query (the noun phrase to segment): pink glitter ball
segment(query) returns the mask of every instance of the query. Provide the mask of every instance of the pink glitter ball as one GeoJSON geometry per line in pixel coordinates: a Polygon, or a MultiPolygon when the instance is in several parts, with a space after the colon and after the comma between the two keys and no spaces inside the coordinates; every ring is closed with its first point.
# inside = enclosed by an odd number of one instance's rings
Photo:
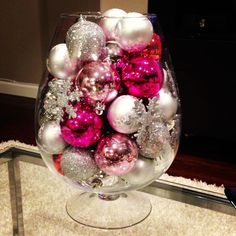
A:
{"type": "Polygon", "coordinates": [[[133,168],[136,161],[138,157],[138,149],[136,143],[127,136],[123,134],[116,133],[109,136],[105,137],[99,141],[95,155],[95,160],[99,168],[107,174],[113,176],[117,176],[128,173],[133,168]]]}
{"type": "Polygon", "coordinates": [[[68,119],[62,127],[61,130],[62,136],[65,141],[75,147],[79,147],[83,148],[88,147],[98,141],[101,135],[102,121],[100,117],[88,106],[83,106],[79,104],[79,105],[76,106],[76,117],[71,119],[68,119]]]}
{"type": "Polygon", "coordinates": [[[122,71],[122,79],[125,85],[128,89],[128,93],[136,97],[145,98],[151,98],[157,95],[163,84],[163,72],[161,67],[159,63],[153,59],[140,57],[136,57],[138,58],[132,58],[124,67],[122,71]]]}

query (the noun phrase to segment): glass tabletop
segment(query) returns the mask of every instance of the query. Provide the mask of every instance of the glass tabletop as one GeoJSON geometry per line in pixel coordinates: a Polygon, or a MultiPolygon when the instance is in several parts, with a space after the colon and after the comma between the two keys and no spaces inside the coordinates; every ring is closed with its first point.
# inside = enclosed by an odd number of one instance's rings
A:
{"type": "MultiPolygon", "coordinates": [[[[183,203],[218,212],[232,216],[236,216],[236,211],[232,205],[223,193],[219,193],[198,188],[192,186],[174,182],[163,179],[158,179],[150,185],[146,187],[138,190],[154,197],[161,198],[183,203]]],[[[8,165],[9,183],[10,189],[11,207],[13,230],[13,235],[24,235],[24,229],[22,199],[22,188],[21,183],[20,167],[21,163],[27,163],[32,164],[36,166],[46,167],[42,159],[38,150],[33,146],[31,147],[11,147],[7,148],[0,153],[0,164],[4,164],[4,163],[8,165]]],[[[23,164],[21,168],[25,168],[23,164]]]]}

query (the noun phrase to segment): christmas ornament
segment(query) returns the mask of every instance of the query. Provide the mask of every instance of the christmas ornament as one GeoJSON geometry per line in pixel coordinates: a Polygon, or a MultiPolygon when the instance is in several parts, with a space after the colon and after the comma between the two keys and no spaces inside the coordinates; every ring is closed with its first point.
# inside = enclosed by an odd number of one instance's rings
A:
{"type": "Polygon", "coordinates": [[[102,121],[100,117],[92,110],[92,108],[85,105],[77,104],[75,107],[76,113],[76,117],[71,119],[66,120],[63,124],[61,130],[63,139],[68,143],[72,145],[73,146],[83,148],[88,147],[98,141],[101,135],[102,121]]]}
{"type": "Polygon", "coordinates": [[[132,170],[128,173],[122,176],[122,180],[123,178],[128,184],[133,185],[137,185],[141,183],[147,183],[151,181],[152,181],[155,176],[155,166],[156,164],[154,160],[152,159],[145,158],[141,156],[139,156],[132,170]]]}
{"type": "Polygon", "coordinates": [[[156,60],[160,60],[162,55],[162,46],[160,36],[155,33],[154,32],[152,38],[150,42],[145,49],[141,52],[142,56],[154,59],[156,60]]]}
{"type": "Polygon", "coordinates": [[[94,160],[93,157],[92,153],[87,150],[71,147],[67,148],[62,155],[61,163],[61,167],[63,172],[65,176],[69,178],[70,180],[78,182],[85,181],[94,175],[98,172],[98,169],[94,160]]]}
{"type": "Polygon", "coordinates": [[[169,143],[170,141],[170,135],[168,130],[166,126],[160,121],[153,120],[149,115],[151,114],[146,114],[146,117],[143,117],[143,121],[144,119],[147,120],[143,122],[142,125],[138,131],[137,137],[136,141],[139,146],[141,155],[145,157],[156,159],[160,154],[162,152],[163,146],[165,143],[169,143]]]}
{"type": "Polygon", "coordinates": [[[76,117],[76,114],[73,108],[72,104],[79,101],[82,96],[82,92],[77,89],[73,87],[73,84],[71,80],[67,79],[64,80],[60,79],[54,79],[48,83],[49,90],[46,95],[44,101],[44,106],[45,112],[44,114],[46,122],[48,120],[56,120],[58,123],[63,120],[65,113],[69,114],[69,118],[76,117]]]}
{"type": "Polygon", "coordinates": [[[141,101],[136,98],[136,97],[129,95],[122,95],[114,100],[112,104],[110,106],[108,110],[107,117],[109,123],[113,129],[121,133],[130,134],[128,133],[133,133],[137,131],[140,125],[140,119],[143,113],[144,111],[145,113],[145,108],[141,101]]]}
{"type": "Polygon", "coordinates": [[[138,149],[136,143],[133,141],[127,136],[123,134],[117,134],[117,133],[103,138],[99,141],[96,152],[95,153],[95,160],[99,168],[107,174],[110,175],[114,176],[118,176],[129,172],[133,167],[134,166],[138,156],[138,149]]]}
{"type": "Polygon", "coordinates": [[[62,152],[66,146],[66,144],[61,135],[61,130],[60,126],[57,122],[53,121],[48,121],[41,126],[38,132],[38,137],[39,145],[48,153],[54,154],[58,154],[62,152]]]}
{"type": "Polygon", "coordinates": [[[110,58],[111,59],[115,60],[124,56],[124,52],[123,51],[115,41],[108,41],[106,45],[107,51],[108,51],[108,55],[110,58]]]}
{"type": "Polygon", "coordinates": [[[122,79],[125,85],[128,89],[129,94],[130,94],[137,97],[144,98],[151,98],[157,95],[162,86],[163,82],[163,72],[161,68],[160,64],[153,59],[139,57],[131,59],[128,63],[126,63],[122,71],[122,79]]]}
{"type": "Polygon", "coordinates": [[[105,48],[105,36],[101,27],[100,26],[93,22],[87,21],[81,18],[78,22],[71,26],[67,32],[66,37],[66,44],[68,48],[69,54],[71,59],[78,59],[82,61],[97,61],[102,52],[104,46],[105,48]]]}
{"type": "Polygon", "coordinates": [[[106,40],[114,40],[116,37],[115,32],[115,28],[117,23],[121,18],[127,14],[124,10],[116,8],[112,8],[104,12],[101,17],[102,17],[99,23],[100,26],[103,30],[106,36],[106,40]]]}
{"type": "Polygon", "coordinates": [[[91,62],[85,65],[79,73],[76,79],[76,83],[78,87],[84,94],[84,98],[88,104],[94,105],[97,101],[107,103],[113,100],[117,96],[120,85],[120,79],[117,71],[110,67],[108,63],[98,61],[96,62],[91,62]]]}
{"type": "Polygon", "coordinates": [[[169,91],[165,89],[161,89],[158,94],[159,94],[159,99],[158,103],[161,114],[164,120],[167,121],[171,119],[176,114],[178,106],[178,102],[176,97],[173,97],[173,96],[169,91]]]}
{"type": "Polygon", "coordinates": [[[58,172],[63,175],[64,175],[61,168],[61,164],[62,154],[54,154],[52,160],[53,158],[53,163],[55,168],[57,171],[58,172]]]}
{"type": "Polygon", "coordinates": [[[136,12],[131,12],[129,13],[128,13],[121,19],[117,22],[115,30],[116,40],[122,49],[123,49],[130,52],[139,51],[145,48],[150,42],[152,38],[153,34],[153,27],[151,23],[148,18],[141,14],[136,12]]]}
{"type": "Polygon", "coordinates": [[[60,44],[58,44],[51,49],[47,60],[47,66],[48,70],[51,74],[57,78],[64,79],[71,77],[74,74],[76,66],[76,63],[74,63],[70,60],[68,50],[66,44],[62,43],[60,44]]]}

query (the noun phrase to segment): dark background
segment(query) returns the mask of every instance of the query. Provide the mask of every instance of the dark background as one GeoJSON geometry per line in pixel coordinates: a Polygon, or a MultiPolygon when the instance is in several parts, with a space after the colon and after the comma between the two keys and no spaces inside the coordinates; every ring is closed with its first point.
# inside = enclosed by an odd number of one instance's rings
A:
{"type": "Polygon", "coordinates": [[[236,124],[234,115],[236,108],[235,102],[236,92],[236,74],[235,70],[236,66],[236,1],[209,1],[195,0],[191,1],[175,0],[149,0],[148,12],[157,14],[173,64],[177,82],[179,87],[182,109],[183,121],[181,147],[185,149],[184,151],[199,152],[215,155],[220,153],[228,157],[234,153],[234,148],[236,144],[236,124]]]}

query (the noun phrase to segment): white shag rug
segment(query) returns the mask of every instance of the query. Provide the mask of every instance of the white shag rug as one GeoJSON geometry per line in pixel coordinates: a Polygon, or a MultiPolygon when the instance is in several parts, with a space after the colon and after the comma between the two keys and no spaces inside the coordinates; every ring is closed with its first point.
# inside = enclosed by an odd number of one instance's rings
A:
{"type": "MultiPolygon", "coordinates": [[[[236,217],[167,199],[162,198],[148,194],[142,193],[151,200],[153,208],[151,214],[146,220],[134,226],[125,229],[117,230],[104,230],[87,227],[74,222],[67,214],[65,208],[65,204],[67,199],[78,191],[60,180],[54,177],[48,169],[44,167],[34,165],[29,163],[21,162],[20,165],[23,203],[24,226],[25,236],[71,236],[78,235],[85,236],[92,235],[105,236],[112,235],[116,236],[120,235],[151,236],[193,236],[236,236],[236,217]]],[[[8,174],[7,163],[0,165],[0,198],[1,202],[0,207],[0,236],[8,236],[12,235],[12,226],[8,178],[8,174]]],[[[180,177],[175,177],[165,174],[160,178],[170,181],[215,192],[222,194],[224,190],[223,186],[219,187],[205,183],[180,177]]],[[[0,153],[10,147],[24,147],[24,148],[37,151],[37,147],[21,143],[17,141],[11,141],[0,144],[0,153]]]]}

